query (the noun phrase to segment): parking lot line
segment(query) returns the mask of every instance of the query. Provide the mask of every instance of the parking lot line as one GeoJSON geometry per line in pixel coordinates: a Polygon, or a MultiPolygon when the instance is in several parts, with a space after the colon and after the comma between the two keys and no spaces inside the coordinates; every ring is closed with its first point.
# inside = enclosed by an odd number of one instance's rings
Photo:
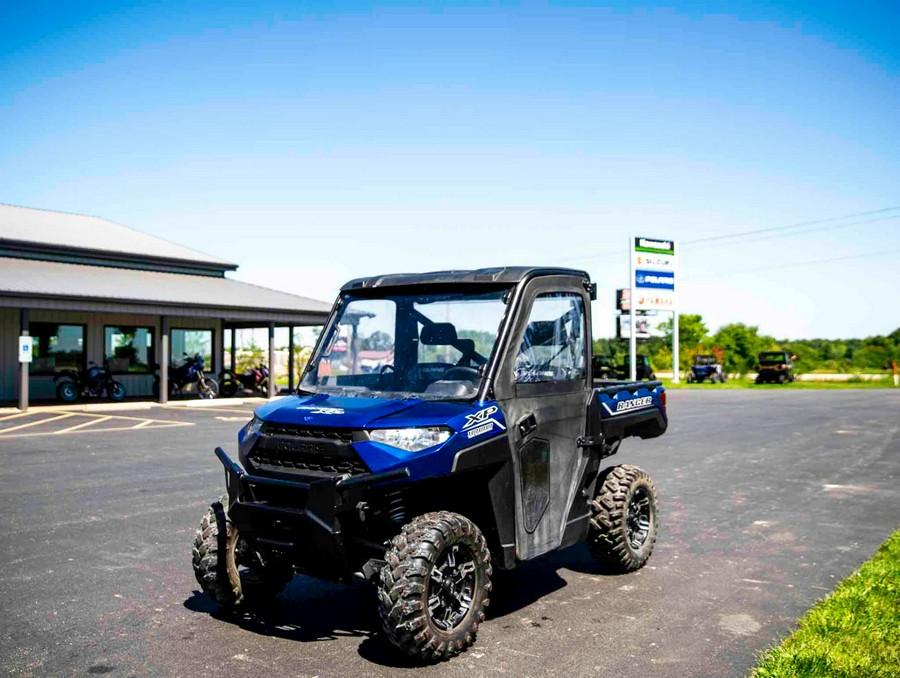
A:
{"type": "Polygon", "coordinates": [[[76,416],[74,413],[65,413],[60,415],[53,417],[23,424],[0,431],[0,435],[5,435],[13,431],[52,422],[71,417],[76,416]]]}
{"type": "MultiPolygon", "coordinates": [[[[29,421],[7,428],[0,429],[0,440],[6,439],[54,435],[88,433],[101,433],[151,428],[168,428],[182,426],[194,426],[194,422],[178,421],[121,415],[107,415],[78,412],[59,412],[56,416],[29,421]],[[89,419],[72,425],[56,430],[31,429],[47,424],[53,429],[54,423],[73,417],[89,419]],[[113,426],[109,427],[110,422],[113,426]]],[[[5,419],[21,416],[38,417],[41,413],[19,413],[5,419]]]]}
{"type": "Polygon", "coordinates": [[[13,419],[25,416],[27,416],[31,413],[27,412],[20,412],[20,413],[4,416],[5,417],[0,417],[0,421],[6,421],[10,419],[13,419]]]}
{"type": "Polygon", "coordinates": [[[89,426],[113,419],[111,416],[102,416],[74,426],[53,432],[54,435],[57,435],[71,432],[85,428],[89,426]]]}

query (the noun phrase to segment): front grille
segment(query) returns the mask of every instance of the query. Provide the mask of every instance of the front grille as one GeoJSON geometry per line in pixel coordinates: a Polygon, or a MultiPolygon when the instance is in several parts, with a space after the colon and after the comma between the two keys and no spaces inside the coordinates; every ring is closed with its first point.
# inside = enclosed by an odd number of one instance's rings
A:
{"type": "Polygon", "coordinates": [[[313,428],[283,424],[265,423],[260,432],[260,436],[248,456],[248,460],[256,471],[283,473],[306,473],[332,475],[356,475],[371,472],[352,447],[352,431],[344,430],[313,428]]]}
{"type": "Polygon", "coordinates": [[[335,429],[313,428],[296,425],[266,422],[262,425],[261,434],[288,436],[321,440],[329,440],[349,444],[352,440],[352,432],[344,429],[335,429]]]}
{"type": "Polygon", "coordinates": [[[254,464],[267,467],[343,475],[348,474],[354,475],[367,473],[368,469],[360,459],[348,458],[317,454],[290,453],[263,451],[255,451],[250,455],[254,464]]]}

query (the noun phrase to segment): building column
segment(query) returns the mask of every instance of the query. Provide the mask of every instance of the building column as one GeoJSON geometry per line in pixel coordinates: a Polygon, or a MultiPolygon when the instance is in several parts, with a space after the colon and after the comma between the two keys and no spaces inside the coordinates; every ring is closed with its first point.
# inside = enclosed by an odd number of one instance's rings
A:
{"type": "Polygon", "coordinates": [[[160,319],[160,339],[159,364],[159,391],[158,402],[165,405],[168,401],[169,389],[168,369],[170,361],[169,326],[169,321],[164,315],[160,319]]]}
{"type": "Polygon", "coordinates": [[[269,369],[268,390],[267,397],[272,398],[275,394],[275,323],[270,321],[268,328],[268,365],[269,369]]]}
{"type": "MultiPolygon", "coordinates": [[[[29,404],[29,385],[30,363],[21,362],[20,367],[19,410],[27,411],[29,404]]],[[[28,309],[20,309],[20,336],[29,336],[29,313],[28,309]]]]}
{"type": "Polygon", "coordinates": [[[289,384],[289,392],[293,393],[295,386],[295,376],[294,372],[295,368],[294,351],[295,346],[294,341],[294,325],[289,325],[289,338],[288,349],[289,353],[288,358],[289,384]]]}
{"type": "Polygon", "coordinates": [[[217,320],[216,327],[212,333],[212,364],[213,378],[217,381],[224,367],[224,333],[222,329],[223,325],[223,321],[217,320]]]}
{"type": "Polygon", "coordinates": [[[230,369],[233,374],[236,374],[236,329],[233,325],[230,331],[231,331],[231,362],[230,369]]]}

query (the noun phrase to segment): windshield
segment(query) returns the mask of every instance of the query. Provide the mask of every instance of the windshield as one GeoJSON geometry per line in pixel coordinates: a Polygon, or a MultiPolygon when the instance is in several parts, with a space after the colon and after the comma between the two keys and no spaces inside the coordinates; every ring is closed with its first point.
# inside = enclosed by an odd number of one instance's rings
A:
{"type": "Polygon", "coordinates": [[[764,352],[759,355],[759,363],[780,363],[787,362],[787,355],[783,352],[764,352]]]}
{"type": "Polygon", "coordinates": [[[432,399],[468,399],[474,397],[481,382],[485,366],[492,352],[506,307],[505,300],[507,288],[485,292],[481,287],[462,291],[436,294],[388,294],[382,296],[346,294],[342,296],[335,316],[310,363],[301,382],[301,390],[339,395],[381,397],[411,396],[432,399]]]}
{"type": "Polygon", "coordinates": [[[694,364],[698,366],[708,366],[715,365],[716,361],[715,357],[711,356],[701,355],[695,356],[694,364]]]}

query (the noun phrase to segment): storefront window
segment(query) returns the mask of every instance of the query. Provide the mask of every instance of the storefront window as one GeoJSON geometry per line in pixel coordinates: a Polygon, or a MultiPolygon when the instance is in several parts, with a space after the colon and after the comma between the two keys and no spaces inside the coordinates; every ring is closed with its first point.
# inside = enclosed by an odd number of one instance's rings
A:
{"type": "Polygon", "coordinates": [[[32,374],[51,374],[66,369],[84,369],[85,365],[84,337],[85,331],[84,325],[70,325],[34,322],[29,325],[29,333],[34,337],[33,344],[33,358],[30,369],[32,374]]]}
{"type": "Polygon", "coordinates": [[[204,358],[206,371],[212,371],[212,340],[213,334],[212,330],[172,329],[171,334],[171,366],[181,365],[185,360],[185,354],[192,357],[198,354],[204,358]]]}
{"type": "Polygon", "coordinates": [[[148,372],[153,361],[153,329],[148,327],[120,326],[106,326],[104,332],[104,346],[105,358],[108,362],[110,371],[114,373],[143,373],[148,372]]]}

